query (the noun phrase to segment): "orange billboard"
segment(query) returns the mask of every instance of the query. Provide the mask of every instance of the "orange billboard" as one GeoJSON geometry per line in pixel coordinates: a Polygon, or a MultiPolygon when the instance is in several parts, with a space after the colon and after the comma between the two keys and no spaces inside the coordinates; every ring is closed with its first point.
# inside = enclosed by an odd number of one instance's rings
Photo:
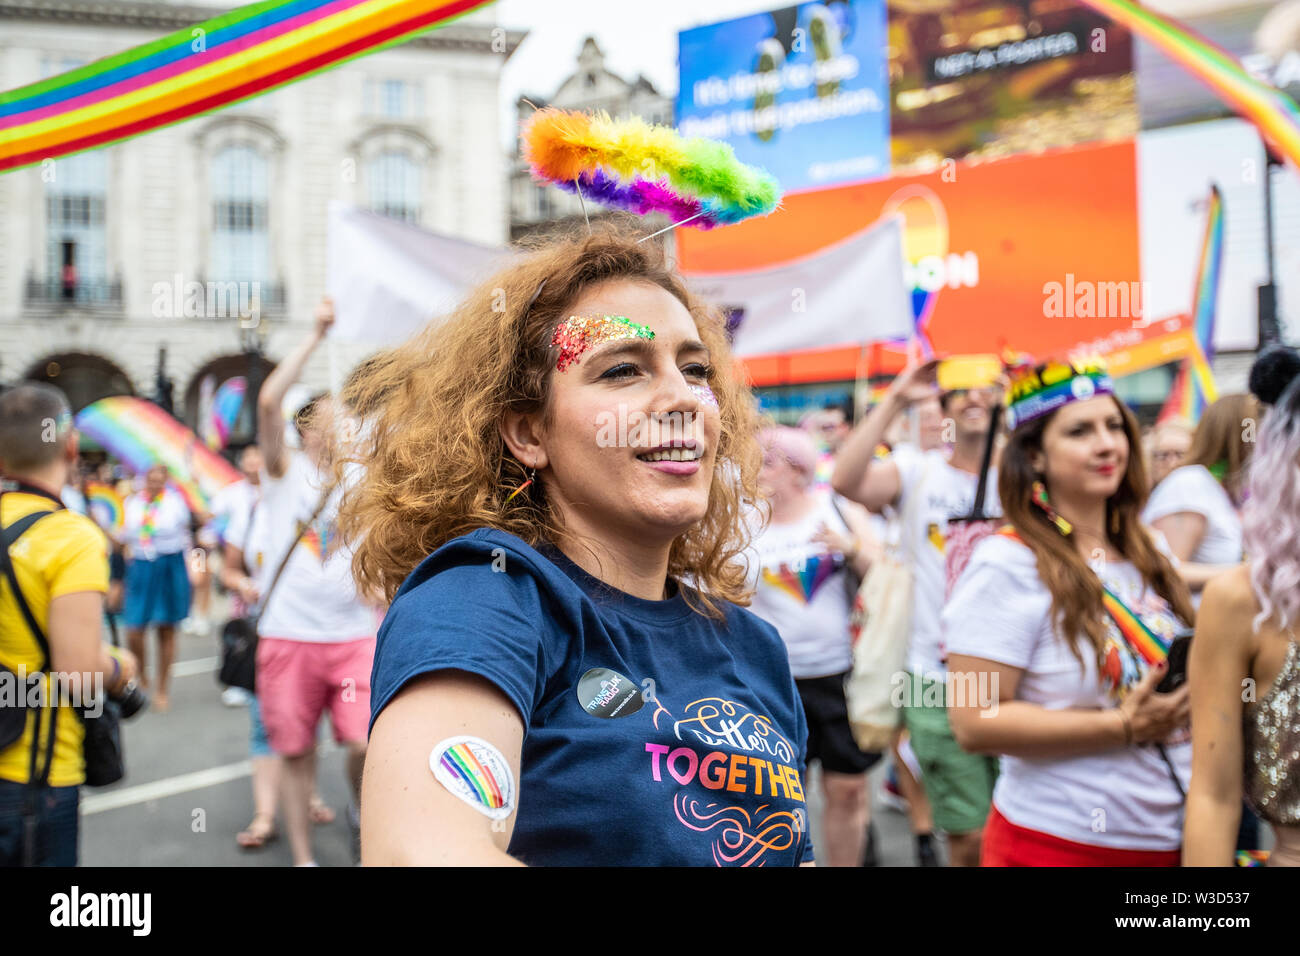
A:
{"type": "MultiPolygon", "coordinates": [[[[684,270],[700,273],[755,269],[801,257],[854,234],[886,215],[900,215],[904,222],[904,265],[919,328],[939,353],[999,353],[1007,347],[1037,355],[1063,352],[1082,342],[1145,323],[1140,279],[1136,152],[1133,141],[1074,148],[971,165],[949,162],[935,172],[790,195],[774,215],[711,232],[678,231],[678,258],[684,270]]],[[[848,349],[843,356],[817,355],[818,378],[851,378],[860,361],[859,349],[848,349]]],[[[789,365],[790,356],[771,358],[772,372],[789,365]]],[[[757,357],[746,362],[758,369],[766,364],[757,357]]],[[[785,376],[762,374],[770,382],[785,376]]]]}

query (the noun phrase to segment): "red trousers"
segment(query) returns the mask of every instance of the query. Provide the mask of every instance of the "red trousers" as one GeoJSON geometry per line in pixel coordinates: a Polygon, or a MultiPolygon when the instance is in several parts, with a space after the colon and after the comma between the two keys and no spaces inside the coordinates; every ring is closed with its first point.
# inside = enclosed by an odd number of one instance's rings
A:
{"type": "Polygon", "coordinates": [[[1003,867],[1026,866],[1174,867],[1181,864],[1181,850],[1162,851],[1119,849],[1079,843],[1012,824],[993,806],[983,832],[981,855],[981,866],[1003,867]]]}

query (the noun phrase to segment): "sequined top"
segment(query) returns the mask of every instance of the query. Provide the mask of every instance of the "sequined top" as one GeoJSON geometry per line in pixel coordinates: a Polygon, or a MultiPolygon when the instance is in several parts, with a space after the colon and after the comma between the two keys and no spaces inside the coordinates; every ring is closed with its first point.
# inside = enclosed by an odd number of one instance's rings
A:
{"type": "Polygon", "coordinates": [[[1256,812],[1269,823],[1280,826],[1300,825],[1300,641],[1291,640],[1283,666],[1269,693],[1255,704],[1248,704],[1244,711],[1245,751],[1245,794],[1256,812]]]}

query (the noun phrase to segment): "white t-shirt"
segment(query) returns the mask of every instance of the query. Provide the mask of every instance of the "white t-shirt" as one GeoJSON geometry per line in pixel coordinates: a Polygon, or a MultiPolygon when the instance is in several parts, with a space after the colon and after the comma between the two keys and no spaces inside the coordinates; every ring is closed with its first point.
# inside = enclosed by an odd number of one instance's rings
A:
{"type": "Polygon", "coordinates": [[[211,527],[222,542],[227,541],[241,547],[248,528],[248,520],[259,495],[259,487],[244,479],[223,488],[213,496],[210,509],[212,516],[211,527]],[[240,535],[232,535],[231,528],[240,530],[240,535]]]}
{"type": "MultiPolygon", "coordinates": [[[[896,508],[900,518],[912,511],[908,526],[900,528],[901,552],[904,558],[913,554],[914,588],[912,632],[907,665],[911,673],[939,677],[946,673],[940,630],[940,614],[944,604],[945,587],[944,546],[948,531],[948,519],[971,513],[978,484],[978,475],[952,467],[941,450],[922,452],[913,445],[900,445],[890,454],[899,471],[901,491],[896,508]],[[918,506],[910,504],[911,497],[919,491],[922,496],[918,506]]],[[[986,491],[985,510],[991,515],[1001,515],[996,468],[990,468],[986,491]]]]}
{"type": "Polygon", "coordinates": [[[161,499],[152,510],[152,529],[145,529],[145,520],[150,511],[149,500],[143,491],[130,495],[124,505],[124,539],[130,546],[132,557],[147,560],[188,550],[191,543],[191,514],[183,497],[171,488],[164,488],[161,499]]]}
{"type": "MultiPolygon", "coordinates": [[[[336,488],[327,504],[298,541],[260,619],[257,632],[262,636],[318,643],[335,643],[375,635],[375,613],[358,598],[351,570],[352,552],[337,541],[337,510],[340,491],[336,488]]],[[[253,515],[245,560],[265,596],[286,550],[295,539],[300,523],[308,522],[320,501],[327,476],[323,476],[302,451],[289,451],[285,474],[277,480],[264,471],[261,477],[261,499],[253,515]]]]}
{"type": "MultiPolygon", "coordinates": [[[[949,653],[981,658],[1023,669],[1015,697],[1051,709],[1111,709],[1143,675],[1146,665],[1133,653],[1107,615],[1108,641],[1103,675],[1099,676],[1091,644],[1081,642],[1082,667],[1050,619],[1051,595],[1039,578],[1034,552],[1020,542],[996,534],[979,542],[943,613],[944,634],[949,653]]],[[[1172,850],[1182,844],[1183,803],[1168,768],[1153,745],[1124,747],[1080,756],[1031,758],[1003,755],[992,801],[1005,818],[1015,825],[1084,844],[1119,849],[1172,850]]],[[[1155,632],[1171,639],[1180,625],[1161,596],[1146,588],[1137,569],[1128,562],[1109,562],[1100,570],[1101,581],[1155,632]]],[[[1191,775],[1191,738],[1184,729],[1167,740],[1164,746],[1185,790],[1191,775]]]]}
{"type": "MultiPolygon", "coordinates": [[[[260,485],[253,485],[249,482],[243,481],[222,490],[231,493],[223,503],[227,520],[221,534],[223,542],[232,544],[244,552],[249,552],[248,546],[252,519],[261,494],[260,485]],[[236,488],[243,488],[247,493],[233,494],[236,488]]],[[[253,555],[245,553],[245,562],[251,562],[253,555]]]]}
{"type": "Polygon", "coordinates": [[[1227,492],[1203,465],[1188,465],[1177,468],[1156,486],[1143,512],[1143,521],[1148,523],[1173,514],[1189,512],[1201,515],[1207,520],[1205,534],[1190,558],[1191,562],[1214,565],[1228,565],[1240,563],[1243,556],[1242,522],[1227,492]]]}
{"type": "Polygon", "coordinates": [[[844,555],[812,540],[823,524],[842,535],[849,532],[825,491],[814,491],[816,505],[803,519],[787,524],[771,523],[754,537],[749,563],[750,585],[756,589],[750,610],[775,626],[786,644],[793,676],[800,679],[843,673],[852,667],[849,631],[851,600],[845,578],[846,572],[844,555]]]}

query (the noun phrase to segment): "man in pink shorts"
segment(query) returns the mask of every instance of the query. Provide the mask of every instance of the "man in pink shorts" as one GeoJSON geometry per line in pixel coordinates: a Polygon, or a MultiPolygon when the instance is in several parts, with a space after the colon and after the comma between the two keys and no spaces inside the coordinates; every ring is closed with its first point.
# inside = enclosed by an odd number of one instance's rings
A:
{"type": "Polygon", "coordinates": [[[282,800],[283,814],[295,865],[315,865],[311,841],[310,804],[314,783],[314,742],[321,715],[328,710],[336,741],[347,747],[347,773],[354,797],[348,815],[357,854],[360,815],[357,809],[370,705],[370,677],[375,643],[376,613],[357,593],[351,573],[352,554],[337,541],[336,518],[340,489],[334,485],[331,464],[334,429],[331,399],[322,395],[304,405],[293,418],[301,449],[289,448],[281,410],[286,396],[333,323],[333,309],[326,300],[317,310],[313,332],[275,368],[263,385],[258,400],[258,443],[264,459],[261,499],[252,518],[247,555],[265,604],[259,622],[256,684],[261,713],[272,749],[285,758],[282,800]],[[271,587],[283,561],[283,572],[271,587]]]}

